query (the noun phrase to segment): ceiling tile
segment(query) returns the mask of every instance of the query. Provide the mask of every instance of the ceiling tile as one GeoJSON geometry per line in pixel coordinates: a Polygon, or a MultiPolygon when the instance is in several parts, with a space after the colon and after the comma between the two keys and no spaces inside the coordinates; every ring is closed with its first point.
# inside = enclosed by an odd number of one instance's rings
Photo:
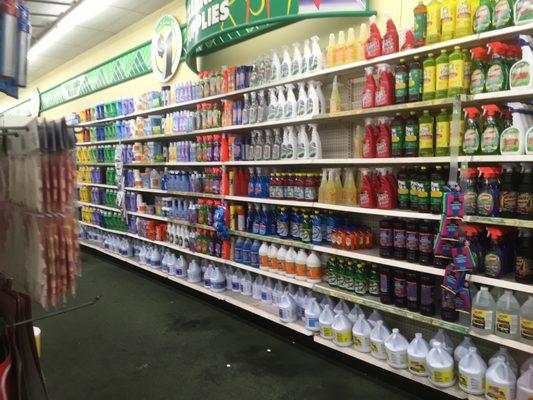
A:
{"type": "Polygon", "coordinates": [[[56,58],[60,60],[69,60],[73,58],[85,50],[85,49],[79,46],[67,45],[59,43],[55,43],[54,45],[49,48],[46,52],[46,56],[56,58]]]}
{"type": "Polygon", "coordinates": [[[144,17],[143,14],[114,7],[108,7],[101,13],[100,13],[94,18],[79,25],[80,26],[103,31],[117,33],[144,17]]]}
{"type": "Polygon", "coordinates": [[[58,43],[76,46],[86,49],[90,48],[104,40],[110,37],[110,33],[108,32],[92,29],[84,27],[76,27],[76,28],[60,39],[58,43]]]}

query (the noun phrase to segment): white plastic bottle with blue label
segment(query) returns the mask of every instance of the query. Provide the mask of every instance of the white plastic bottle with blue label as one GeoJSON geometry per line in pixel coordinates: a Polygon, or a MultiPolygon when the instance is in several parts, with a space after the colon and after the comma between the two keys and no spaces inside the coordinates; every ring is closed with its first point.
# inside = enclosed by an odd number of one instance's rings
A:
{"type": "Polygon", "coordinates": [[[299,287],[294,297],[294,299],[297,305],[297,313],[299,318],[303,320],[305,317],[305,301],[306,295],[303,288],[299,287]]]}
{"type": "Polygon", "coordinates": [[[297,116],[301,117],[307,114],[307,102],[308,100],[307,93],[305,89],[305,82],[298,82],[298,88],[299,88],[298,92],[297,107],[296,105],[297,111],[297,116]]]}
{"type": "Polygon", "coordinates": [[[303,124],[298,126],[298,131],[297,154],[297,159],[308,159],[310,156],[310,145],[308,137],[306,131],[306,125],[303,124]]]}
{"type": "Polygon", "coordinates": [[[290,55],[289,50],[289,46],[285,45],[284,47],[283,45],[283,53],[281,65],[281,79],[285,79],[289,77],[291,72],[291,66],[292,64],[290,55]]]}
{"type": "Polygon", "coordinates": [[[262,302],[266,304],[272,304],[272,297],[273,283],[271,278],[267,277],[263,284],[261,288],[261,302],[262,302]]]}
{"type": "Polygon", "coordinates": [[[272,304],[276,306],[278,306],[281,300],[281,298],[284,292],[284,287],[282,282],[281,281],[277,281],[273,289],[272,294],[272,304]]]}
{"type": "Polygon", "coordinates": [[[226,291],[225,290],[225,286],[226,281],[225,280],[225,276],[221,270],[219,266],[215,266],[211,274],[210,279],[210,287],[211,291],[218,293],[226,291]]]}
{"type": "Polygon", "coordinates": [[[289,323],[294,322],[298,319],[296,303],[292,297],[288,292],[282,295],[279,305],[279,316],[281,321],[285,323],[289,323]]]}
{"type": "Polygon", "coordinates": [[[187,271],[187,281],[188,281],[192,283],[196,283],[201,282],[201,271],[200,267],[197,262],[194,258],[189,264],[187,271]]]}
{"type": "Polygon", "coordinates": [[[320,330],[319,322],[319,318],[322,311],[316,299],[313,296],[309,301],[305,309],[305,325],[306,329],[311,331],[316,332],[320,330]]]}
{"type": "Polygon", "coordinates": [[[261,275],[257,275],[254,281],[253,280],[252,291],[252,297],[256,300],[260,300],[261,298],[261,294],[263,283],[263,279],[261,275]]]}
{"type": "Polygon", "coordinates": [[[252,276],[250,272],[246,271],[241,280],[240,287],[240,291],[242,295],[247,296],[252,296],[252,276]]]}
{"type": "Polygon", "coordinates": [[[291,68],[291,76],[297,76],[303,73],[302,68],[302,67],[304,60],[300,48],[300,44],[296,42],[292,44],[293,48],[293,54],[291,68]]]}

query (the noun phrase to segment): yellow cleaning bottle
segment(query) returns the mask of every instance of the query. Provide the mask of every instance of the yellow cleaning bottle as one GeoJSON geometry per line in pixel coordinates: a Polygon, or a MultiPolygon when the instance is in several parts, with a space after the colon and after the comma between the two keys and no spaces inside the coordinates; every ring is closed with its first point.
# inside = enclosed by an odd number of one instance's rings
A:
{"type": "Polygon", "coordinates": [[[356,57],[357,61],[360,61],[365,59],[365,44],[368,39],[369,33],[368,27],[366,23],[363,23],[360,25],[359,36],[356,43],[356,57]]]}
{"type": "Polygon", "coordinates": [[[336,54],[336,48],[337,48],[335,40],[335,35],[332,33],[330,33],[329,38],[329,42],[326,51],[326,59],[327,67],[330,68],[335,66],[336,54]]]}
{"type": "Polygon", "coordinates": [[[431,0],[427,6],[427,23],[426,40],[426,44],[432,44],[440,42],[441,38],[441,9],[442,5],[440,0],[431,0]]]}
{"type": "Polygon", "coordinates": [[[345,64],[345,50],[346,44],[345,39],[345,35],[344,31],[339,31],[337,44],[335,52],[335,65],[337,66],[345,64]]]}
{"type": "Polygon", "coordinates": [[[457,0],[443,0],[441,10],[441,29],[442,31],[441,40],[445,41],[453,39],[455,35],[456,23],[456,16],[457,0]]]}
{"type": "Polygon", "coordinates": [[[351,206],[355,206],[358,204],[357,199],[357,189],[352,169],[347,169],[345,172],[345,180],[343,188],[342,197],[342,204],[351,206]]]}
{"type": "Polygon", "coordinates": [[[346,41],[344,53],[344,62],[347,63],[351,63],[356,61],[356,45],[355,32],[354,28],[350,27],[348,31],[347,39],[346,41]]]}
{"type": "Polygon", "coordinates": [[[463,37],[472,34],[472,22],[473,16],[475,9],[473,0],[457,0],[456,9],[456,18],[455,38],[463,37]]]}

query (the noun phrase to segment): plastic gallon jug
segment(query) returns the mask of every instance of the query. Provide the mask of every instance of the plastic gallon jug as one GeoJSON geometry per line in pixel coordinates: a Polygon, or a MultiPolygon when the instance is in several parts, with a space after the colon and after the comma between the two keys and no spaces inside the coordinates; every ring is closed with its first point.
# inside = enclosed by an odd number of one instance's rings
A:
{"type": "Polygon", "coordinates": [[[533,399],[533,366],[530,366],[528,370],[521,375],[517,382],[517,393],[516,400],[529,400],[533,399]]]}
{"type": "Polygon", "coordinates": [[[259,256],[260,262],[259,264],[260,268],[265,270],[269,269],[269,260],[268,256],[269,250],[269,246],[267,242],[263,242],[260,247],[259,250],[259,256]]]}
{"type": "Polygon", "coordinates": [[[285,293],[281,298],[279,305],[279,316],[281,321],[285,323],[295,322],[298,319],[296,303],[292,297],[289,293],[285,293]]]}
{"type": "Polygon", "coordinates": [[[487,287],[485,286],[481,286],[473,301],[472,310],[471,329],[477,333],[484,334],[491,334],[494,329],[494,322],[495,302],[487,287]]]}
{"type": "Polygon", "coordinates": [[[305,327],[309,330],[315,332],[320,330],[319,322],[319,318],[322,310],[321,310],[320,306],[315,298],[311,297],[305,309],[305,327]]]}
{"type": "Polygon", "coordinates": [[[485,380],[485,397],[490,400],[514,400],[516,392],[516,375],[506,362],[504,357],[497,357],[493,364],[490,365],[486,373],[485,380]]]}
{"type": "Polygon", "coordinates": [[[331,304],[325,303],[323,309],[319,317],[320,335],[324,338],[329,340],[333,340],[333,334],[332,325],[334,318],[334,314],[331,308],[331,304]]]}
{"type": "Polygon", "coordinates": [[[241,292],[241,287],[242,273],[240,269],[235,269],[237,270],[234,270],[232,275],[231,278],[231,288],[232,292],[237,293],[241,292]]]}
{"type": "Polygon", "coordinates": [[[480,355],[478,353],[476,347],[471,347],[466,355],[461,360],[458,367],[459,375],[459,386],[464,392],[475,395],[482,395],[484,392],[484,380],[487,369],[487,365],[480,355]]]}
{"type": "Polygon", "coordinates": [[[354,304],[354,305],[348,314],[348,317],[353,324],[358,320],[359,315],[364,314],[360,307],[356,304],[354,304]]]}
{"type": "Polygon", "coordinates": [[[226,285],[226,281],[224,273],[221,271],[220,267],[216,266],[212,272],[210,278],[210,289],[214,292],[221,292],[225,291],[226,285]]]}
{"type": "Polygon", "coordinates": [[[530,356],[522,365],[520,371],[521,376],[523,374],[529,370],[530,366],[533,366],[533,356],[530,356]]]}
{"type": "Polygon", "coordinates": [[[505,361],[511,369],[515,375],[516,377],[518,374],[518,365],[509,352],[507,348],[500,346],[499,350],[489,359],[488,364],[490,366],[495,363],[498,357],[503,357],[505,361]]]}
{"type": "Polygon", "coordinates": [[[381,315],[377,310],[373,310],[373,311],[368,318],[368,321],[372,327],[373,329],[375,326],[377,321],[381,320],[382,322],[383,320],[383,319],[381,315]]]}
{"type": "Polygon", "coordinates": [[[462,342],[455,348],[454,353],[454,360],[457,365],[461,360],[469,351],[470,348],[475,347],[470,337],[466,336],[465,336],[462,342]]]}
{"type": "Polygon", "coordinates": [[[253,285],[252,281],[252,277],[251,272],[247,271],[241,280],[240,288],[241,290],[241,294],[245,296],[252,296],[252,285],[253,285]]]}
{"type": "Polygon", "coordinates": [[[441,387],[449,387],[454,385],[456,380],[455,378],[454,363],[452,356],[446,351],[440,342],[434,342],[431,349],[428,353],[426,360],[429,379],[434,386],[441,387]]]}
{"type": "Polygon", "coordinates": [[[332,326],[333,336],[333,342],[337,345],[342,347],[346,347],[351,345],[353,341],[352,332],[352,324],[348,318],[342,310],[337,312],[333,320],[332,326]]]}
{"type": "Polygon", "coordinates": [[[437,332],[434,337],[430,340],[429,345],[430,343],[430,347],[434,347],[434,343],[439,342],[442,346],[448,353],[453,354],[454,346],[452,341],[450,338],[442,328],[439,328],[437,332]]]}
{"type": "Polygon", "coordinates": [[[297,305],[297,313],[299,318],[304,319],[305,315],[305,296],[306,296],[303,288],[299,287],[294,298],[295,301],[297,305]]]}
{"type": "Polygon", "coordinates": [[[261,275],[258,275],[255,279],[252,286],[252,297],[257,300],[261,300],[261,292],[263,284],[263,279],[261,275]]]}
{"type": "Polygon", "coordinates": [[[201,282],[201,271],[200,267],[194,258],[189,264],[189,267],[187,271],[187,281],[188,281],[192,283],[196,283],[201,282]]]}
{"type": "Polygon", "coordinates": [[[334,306],[334,303],[330,296],[325,295],[320,302],[320,305],[323,309],[327,303],[329,305],[332,310],[334,306]]]}
{"type": "Polygon", "coordinates": [[[232,289],[232,279],[234,271],[233,270],[231,267],[227,267],[225,272],[226,278],[226,289],[231,291],[232,289]]]}
{"type": "Polygon", "coordinates": [[[515,340],[519,338],[519,321],[520,305],[514,296],[511,290],[505,290],[502,296],[498,300],[496,304],[496,315],[495,334],[498,336],[509,339],[515,340]]]}
{"type": "Polygon", "coordinates": [[[370,352],[373,349],[371,348],[370,335],[372,330],[372,326],[366,319],[362,312],[358,317],[353,326],[352,331],[353,340],[355,347],[355,349],[361,352],[366,353],[370,352]]]}
{"type": "Polygon", "coordinates": [[[180,255],[177,259],[175,265],[175,272],[176,276],[181,277],[185,277],[186,275],[187,263],[183,255],[180,255]]]}
{"type": "Polygon", "coordinates": [[[424,339],[421,333],[415,333],[415,338],[409,344],[407,348],[407,356],[408,370],[413,374],[419,376],[427,376],[427,366],[426,361],[427,355],[429,351],[429,347],[428,343],[424,339]]]}
{"type": "Polygon", "coordinates": [[[261,302],[265,303],[266,304],[272,304],[272,294],[273,286],[274,286],[271,278],[269,276],[264,282],[261,288],[261,302]]]}
{"type": "Polygon", "coordinates": [[[348,306],[344,300],[342,298],[336,305],[333,310],[336,313],[343,311],[345,315],[348,315],[350,312],[350,310],[348,306]]]}
{"type": "Polygon", "coordinates": [[[400,333],[398,328],[394,328],[389,336],[384,343],[386,351],[388,364],[397,369],[404,369],[408,367],[407,354],[407,349],[409,344],[403,335],[400,333]]]}
{"type": "Polygon", "coordinates": [[[371,346],[372,352],[371,353],[375,358],[383,360],[387,360],[387,355],[384,343],[387,338],[390,334],[390,332],[384,324],[382,320],[377,320],[375,326],[371,332],[370,336],[371,346]]]}
{"type": "Polygon", "coordinates": [[[284,290],[283,284],[281,281],[277,281],[272,292],[272,304],[276,306],[278,306],[281,300],[284,290]]]}

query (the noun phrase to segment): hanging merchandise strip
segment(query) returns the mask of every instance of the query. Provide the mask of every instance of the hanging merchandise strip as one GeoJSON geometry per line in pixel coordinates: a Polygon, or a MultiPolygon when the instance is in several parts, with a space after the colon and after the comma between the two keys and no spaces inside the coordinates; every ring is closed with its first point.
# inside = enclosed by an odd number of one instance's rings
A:
{"type": "Polygon", "coordinates": [[[0,268],[1,272],[23,284],[34,300],[46,307],[65,303],[67,294],[76,292],[75,278],[79,271],[79,251],[75,213],[75,165],[73,156],[75,139],[63,120],[52,122],[39,122],[35,119],[24,117],[4,117],[1,121],[1,125],[15,128],[18,136],[11,135],[5,138],[5,149],[0,154],[0,236],[0,268]]]}

